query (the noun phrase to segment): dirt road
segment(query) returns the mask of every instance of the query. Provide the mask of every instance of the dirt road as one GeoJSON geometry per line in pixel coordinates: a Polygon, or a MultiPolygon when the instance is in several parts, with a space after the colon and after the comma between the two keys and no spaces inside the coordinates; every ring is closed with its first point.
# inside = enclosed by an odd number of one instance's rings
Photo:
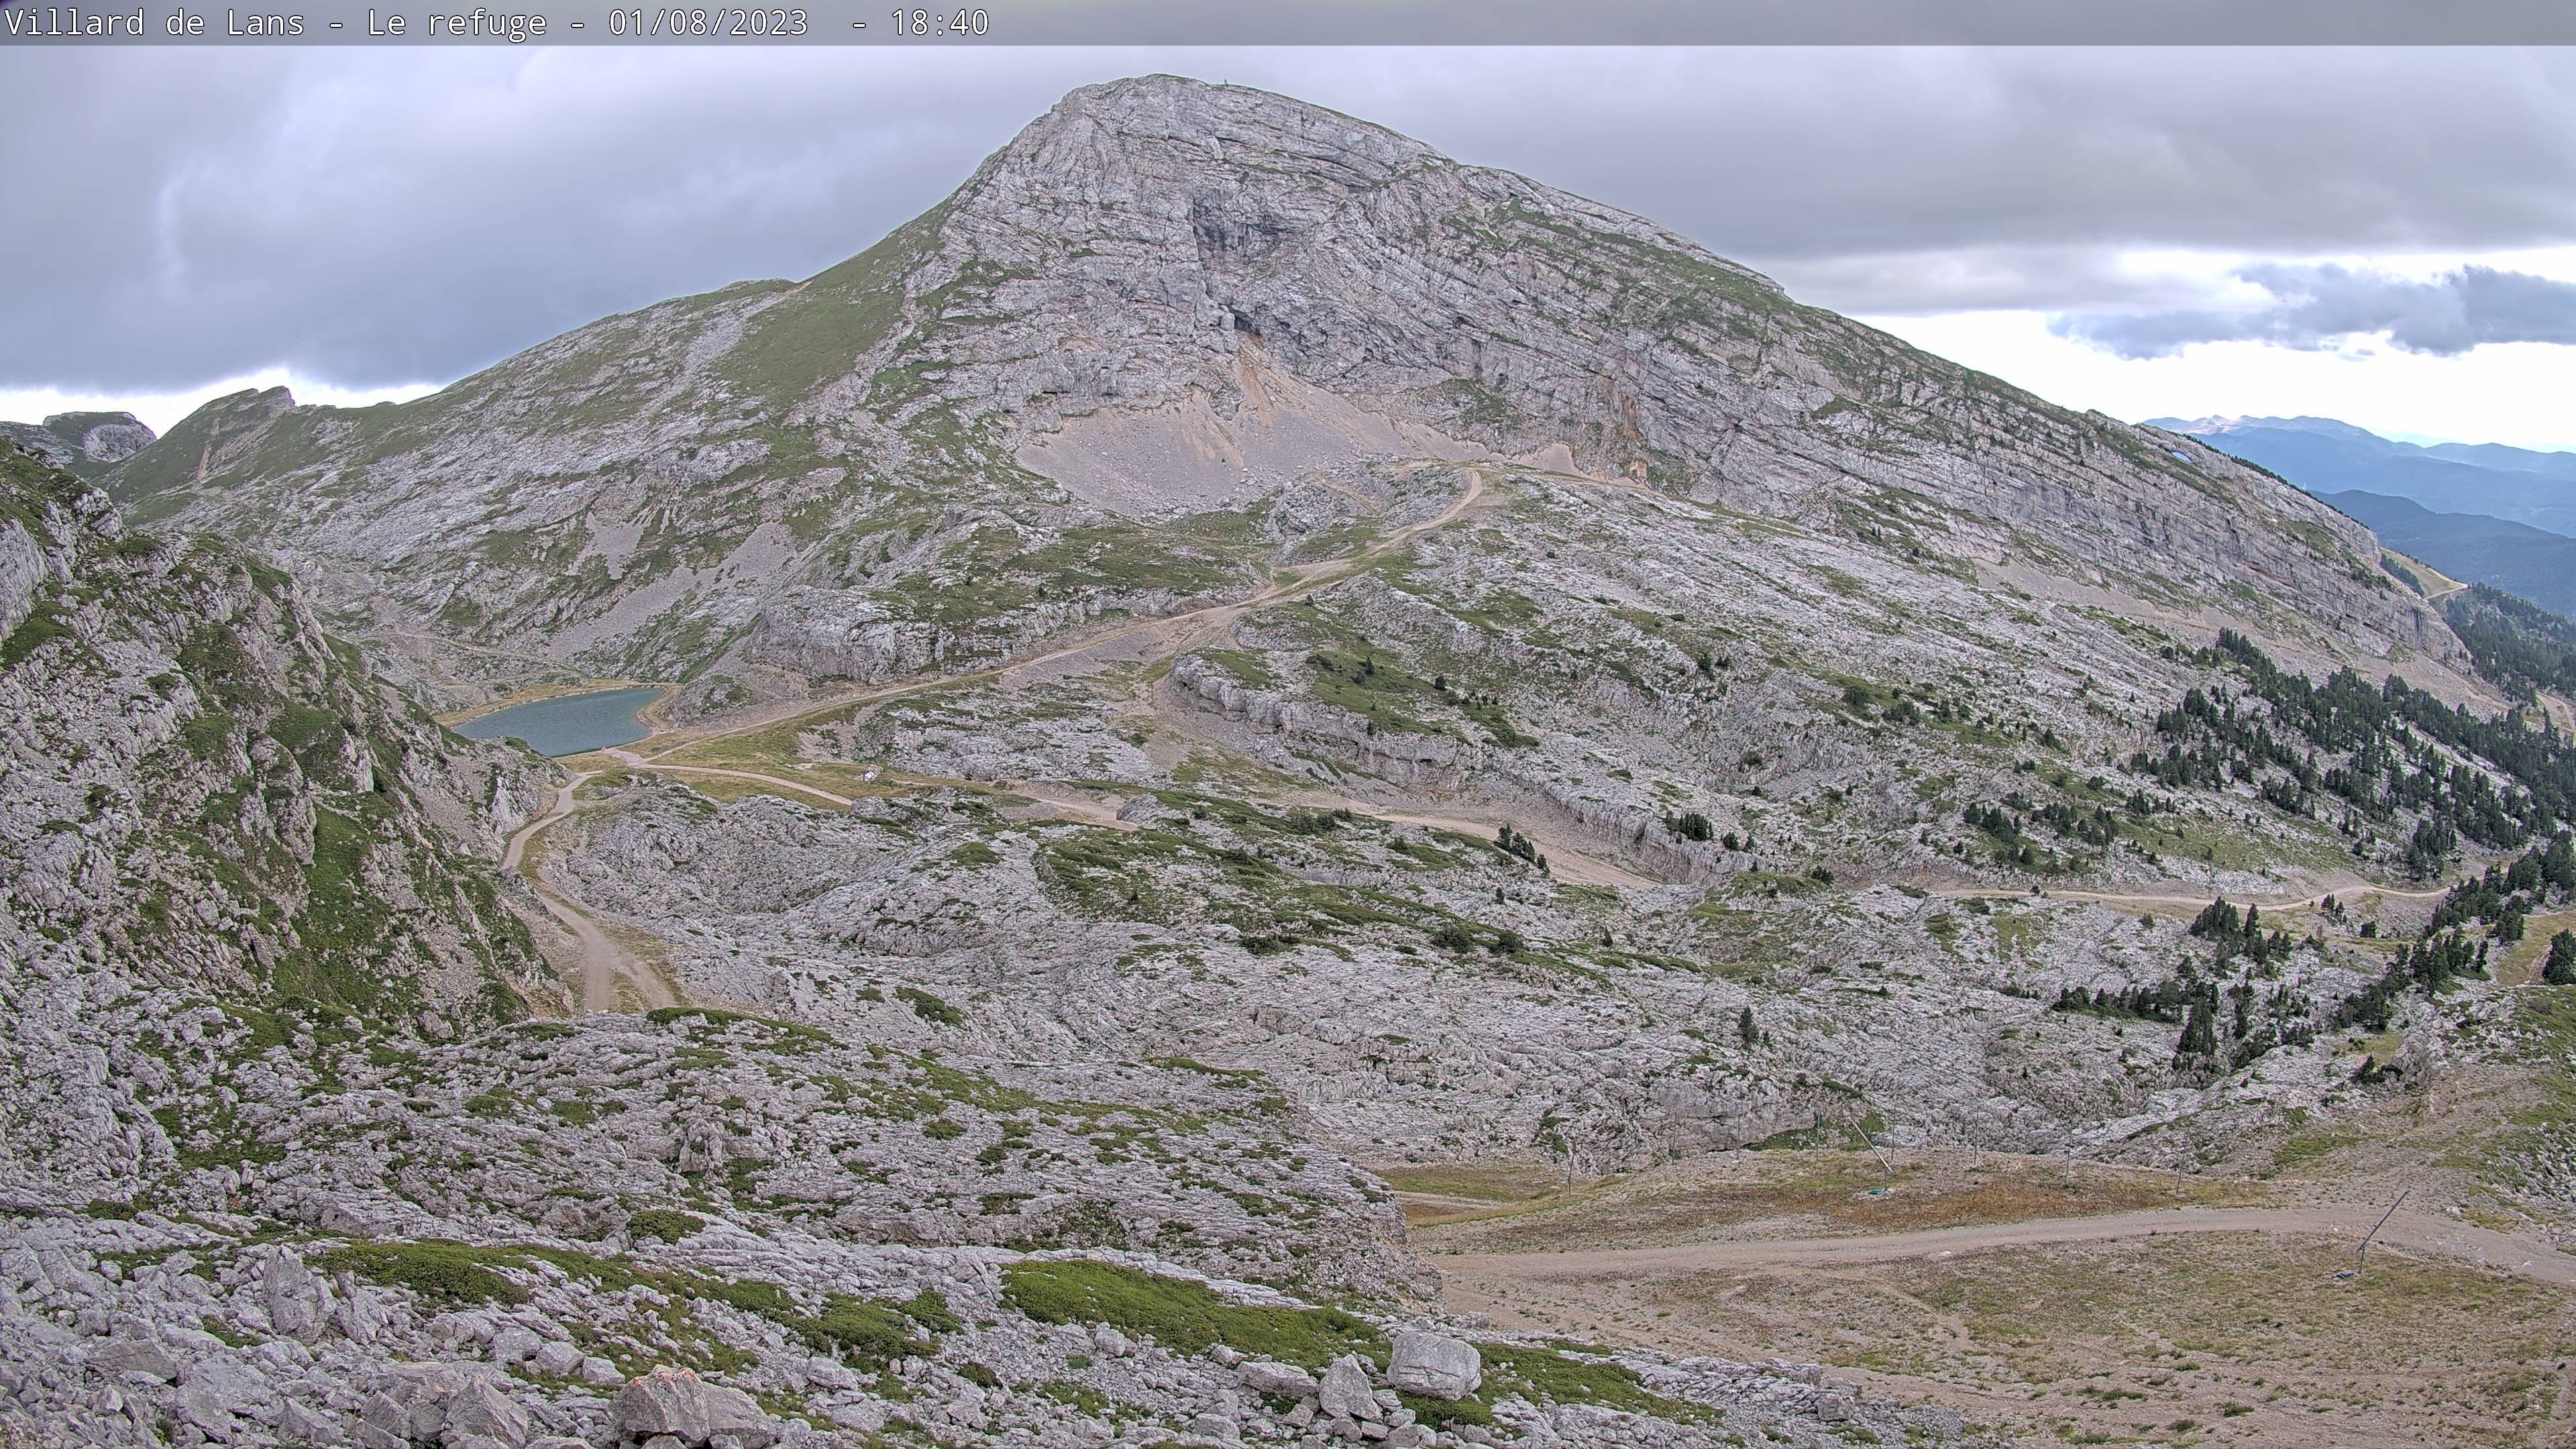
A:
{"type": "MultiPolygon", "coordinates": [[[[2303,1234],[2345,1238],[2357,1247],[2379,1219],[2379,1210],[2357,1207],[2185,1208],[1981,1225],[1882,1235],[1707,1242],[1664,1247],[1507,1254],[1435,1254],[1434,1260],[1453,1281],[1565,1281],[1775,1268],[1830,1267],[1917,1257],[1949,1257],[1998,1249],[2200,1233],[2303,1234]]],[[[2538,1241],[2431,1214],[2398,1212],[2379,1231],[2372,1248],[2469,1262],[2560,1286],[2576,1286],[2576,1259],[2538,1241]]]]}
{"type": "MultiPolygon", "coordinates": [[[[2003,888],[1968,887],[1947,889],[1935,888],[1928,893],[1954,899],[1982,898],[1992,900],[2030,899],[2079,900],[2107,904],[2205,907],[2218,892],[2205,895],[2124,894],[2071,889],[2018,890],[2003,888]]],[[[2447,888],[2412,891],[2358,882],[2301,897],[2229,897],[2235,904],[2259,906],[2269,911],[2316,907],[2329,898],[2348,899],[2373,895],[2399,899],[2438,899],[2447,894],[2447,888]]]]}
{"type": "MultiPolygon", "coordinates": [[[[1566,883],[1608,886],[1650,887],[1659,883],[1618,865],[1583,854],[1561,840],[1516,827],[1515,831],[1526,835],[1547,859],[1550,876],[1566,883]]],[[[1498,839],[1500,822],[1402,811],[1321,792],[1302,792],[1287,803],[1313,808],[1344,809],[1390,823],[1444,830],[1488,840],[1498,839]]]]}
{"type": "MultiPolygon", "coordinates": [[[[735,715],[727,726],[710,731],[674,730],[648,711],[644,718],[654,731],[636,746],[600,752],[629,768],[673,774],[735,779],[778,788],[848,810],[852,798],[786,776],[730,766],[685,763],[668,758],[682,749],[829,715],[937,688],[981,680],[1001,680],[1087,655],[1102,654],[1122,641],[1150,638],[1146,659],[1177,653],[1202,632],[1254,609],[1296,598],[1354,574],[1370,562],[1460,518],[1483,497],[1488,483],[1483,467],[1466,464],[1467,488],[1436,516],[1401,528],[1343,558],[1302,565],[1281,572],[1264,588],[1244,599],[1192,609],[1095,634],[1049,652],[976,671],[925,676],[815,702],[773,705],[735,715]]],[[[580,808],[574,793],[595,771],[583,771],[561,788],[551,809],[513,834],[505,850],[504,869],[522,873],[545,910],[572,934],[581,949],[583,1009],[597,1011],[622,1010],[621,985],[648,1006],[679,1004],[678,992],[658,972],[620,948],[597,919],[577,905],[527,854],[546,829],[580,808]]],[[[1095,824],[1127,828],[1110,809],[1072,787],[1049,782],[1010,782],[1005,789],[1095,824]]]]}
{"type": "Polygon", "coordinates": [[[889,685],[866,688],[821,701],[768,706],[736,716],[737,723],[703,733],[658,730],[642,744],[664,746],[642,757],[642,763],[659,768],[666,756],[689,747],[787,725],[946,686],[1024,674],[1140,636],[1167,635],[1149,658],[1177,652],[1204,626],[1231,620],[1246,611],[1294,599],[1350,576],[1380,556],[1455,521],[1484,496],[1487,482],[1483,468],[1460,464],[1470,480],[1460,496],[1434,518],[1403,527],[1346,557],[1292,567],[1263,589],[1244,599],[1202,606],[1108,630],[1048,652],[974,671],[923,676],[889,685]]]}
{"type": "Polygon", "coordinates": [[[784,776],[735,768],[658,763],[620,747],[610,747],[599,752],[632,767],[663,773],[729,778],[768,785],[821,800],[845,811],[855,804],[854,799],[809,783],[784,776]]]}
{"type": "Polygon", "coordinates": [[[577,772],[560,788],[550,809],[515,832],[507,842],[502,869],[522,874],[543,908],[575,938],[581,958],[581,1007],[590,1013],[625,1009],[618,987],[623,983],[647,1008],[681,1004],[678,995],[660,975],[619,948],[597,921],[570,901],[549,877],[541,861],[531,861],[527,853],[544,831],[577,810],[576,791],[594,772],[577,772]]]}

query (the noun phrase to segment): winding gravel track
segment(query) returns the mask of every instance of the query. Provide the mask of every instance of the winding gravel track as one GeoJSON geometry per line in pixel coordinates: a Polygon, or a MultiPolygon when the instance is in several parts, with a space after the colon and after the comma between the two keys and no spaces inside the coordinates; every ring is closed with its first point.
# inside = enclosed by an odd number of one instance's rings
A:
{"type": "Polygon", "coordinates": [[[540,834],[578,809],[577,788],[597,772],[576,772],[558,791],[551,809],[517,830],[508,840],[503,860],[504,872],[520,872],[543,908],[575,938],[582,958],[581,1005],[586,1013],[623,1010],[618,987],[622,981],[648,1008],[682,1004],[678,994],[657,972],[623,952],[590,914],[574,903],[546,873],[541,862],[528,862],[527,851],[540,834]]]}
{"type": "MultiPolygon", "coordinates": [[[[1297,566],[1248,598],[1184,611],[1094,634],[1054,650],[963,674],[927,675],[814,701],[769,706],[734,716],[731,724],[706,732],[673,729],[648,716],[654,732],[636,746],[601,752],[634,769],[756,782],[848,809],[853,799],[790,777],[727,766],[686,764],[667,758],[679,750],[900,698],[939,686],[979,680],[1001,680],[1102,652],[1121,642],[1146,639],[1148,659],[1176,653],[1213,626],[1229,622],[1248,611],[1300,597],[1352,575],[1373,560],[1456,521],[1485,496],[1488,465],[1461,463],[1469,484],[1453,502],[1432,518],[1408,525],[1345,557],[1297,566]]],[[[587,1010],[615,1010],[615,983],[622,978],[652,1004],[672,1004],[673,994],[657,973],[629,961],[589,915],[547,880],[539,868],[526,873],[546,909],[581,941],[584,955],[584,997],[587,1010]]],[[[1656,882],[1615,863],[1584,854],[1563,840],[1533,835],[1556,877],[1571,884],[1647,888],[1656,882]]],[[[1296,803],[1346,809],[1388,822],[1451,830],[1491,839],[1498,829],[1494,822],[1404,811],[1319,792],[1302,792],[1296,803]]],[[[1123,827],[1110,810],[1080,792],[1054,782],[1016,781],[998,785],[1093,823],[1123,827]]],[[[2435,899],[2442,890],[2408,891],[2359,883],[2302,898],[2251,901],[2276,910],[2316,905],[2330,895],[2435,899]]],[[[2203,897],[2060,890],[2046,896],[2118,905],[2195,907],[2206,903],[2203,897]]],[[[578,808],[567,785],[550,813],[522,828],[510,842],[505,868],[518,869],[523,848],[539,832],[578,808]]],[[[2014,898],[2023,892],[1965,887],[1933,893],[1956,898],[2014,898]]]]}
{"type": "MultiPolygon", "coordinates": [[[[1160,653],[1178,652],[1203,626],[1236,618],[1245,611],[1301,596],[1352,574],[1375,558],[1455,521],[1484,496],[1487,479],[1482,467],[1461,463],[1469,483],[1459,497],[1433,518],[1403,527],[1349,556],[1296,567],[1247,599],[1188,610],[1097,634],[1046,653],[968,673],[926,676],[813,703],[755,711],[729,727],[706,733],[670,730],[648,716],[655,728],[640,746],[662,745],[648,754],[627,747],[600,752],[630,768],[762,783],[850,809],[853,799],[788,777],[730,767],[683,764],[664,758],[677,750],[965,681],[996,679],[1095,652],[1120,639],[1157,635],[1160,653]]],[[[657,972],[619,948],[593,916],[548,877],[541,863],[523,865],[530,847],[545,830],[581,808],[575,792],[595,771],[575,772],[546,813],[522,826],[507,842],[502,868],[522,873],[544,909],[576,938],[582,954],[582,1006],[592,1012],[620,1010],[618,984],[624,983],[649,1006],[680,1005],[678,993],[657,972]]],[[[1089,798],[1043,781],[1005,787],[1083,817],[1114,816],[1089,798]]]]}
{"type": "MultiPolygon", "coordinates": [[[[1586,1280],[1782,1268],[1830,1267],[1913,1258],[1944,1258],[2002,1249],[2204,1233],[2256,1233],[2339,1237],[2357,1248],[2383,1211],[2365,1206],[2363,1207],[2187,1208],[1967,1226],[1883,1235],[1703,1242],[1661,1247],[1505,1254],[1433,1254],[1433,1261],[1448,1275],[1472,1281],[1586,1280]]],[[[2431,1214],[2399,1212],[2380,1229],[2372,1245],[2494,1268],[2556,1286],[2576,1287],[2576,1259],[2539,1241],[2431,1214]]]]}

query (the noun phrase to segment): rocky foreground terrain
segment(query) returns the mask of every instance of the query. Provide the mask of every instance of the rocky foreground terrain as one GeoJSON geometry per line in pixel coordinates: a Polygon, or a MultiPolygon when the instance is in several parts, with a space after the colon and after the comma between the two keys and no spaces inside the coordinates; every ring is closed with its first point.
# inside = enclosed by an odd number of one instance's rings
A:
{"type": "MultiPolygon", "coordinates": [[[[2066,412],[1814,308],[1657,226],[1280,96],[1157,77],[1076,91],[929,213],[840,267],[607,318],[413,404],[343,412],[269,393],[221,399],[154,441],[93,417],[11,429],[0,545],[1,1121],[10,1174],[0,1271],[0,1422],[39,1443],[594,1444],[1923,1443],[1980,1433],[1937,1404],[1903,1408],[1809,1366],[1672,1358],[1500,1331],[1449,1311],[1387,1177],[1497,1161],[1575,1181],[1743,1147],[1969,1147],[2210,1173],[2269,1168],[2287,1133],[2398,1115],[2468,1069],[2560,1089],[2549,941],[2576,903],[2576,756],[2526,654],[2471,647],[2360,525],[2192,439],[2066,412]],[[665,681],[646,742],[555,762],[446,733],[426,713],[614,678],[665,681]]],[[[2444,1159],[2494,1202],[2558,1232],[2576,1198],[2555,1119],[2538,1114],[2444,1159]]]]}
{"type": "MultiPolygon", "coordinates": [[[[976,1064],[902,1041],[696,1007],[568,1020],[529,1015],[564,996],[535,973],[528,930],[494,904],[492,868],[531,764],[440,735],[314,631],[287,584],[226,550],[126,531],[95,490],[10,453],[7,536],[39,565],[15,604],[4,684],[17,702],[6,788],[18,854],[8,878],[5,1239],[0,1239],[0,1423],[38,1444],[731,1445],[816,1441],[1130,1443],[1328,1435],[1376,1442],[1704,1442],[1706,1433],[1955,1432],[1957,1420],[1859,1400],[1847,1388],[1705,1360],[1675,1364],[1421,1330],[1437,1282],[1407,1250],[1392,1200],[1258,1074],[1168,1058],[976,1064]]],[[[956,1017],[937,997],[901,989],[900,1009],[922,1021],[956,1017]]]]}

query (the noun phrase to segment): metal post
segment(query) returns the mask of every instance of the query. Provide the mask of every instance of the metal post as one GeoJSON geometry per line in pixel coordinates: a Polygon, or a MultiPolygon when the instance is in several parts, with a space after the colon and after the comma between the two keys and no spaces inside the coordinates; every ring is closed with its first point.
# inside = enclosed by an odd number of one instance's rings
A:
{"type": "Polygon", "coordinates": [[[2366,1236],[2357,1250],[2356,1276],[2366,1267],[2366,1251],[2372,1240],[2411,1192],[2411,1188],[2402,1191],[2366,1236]]]}

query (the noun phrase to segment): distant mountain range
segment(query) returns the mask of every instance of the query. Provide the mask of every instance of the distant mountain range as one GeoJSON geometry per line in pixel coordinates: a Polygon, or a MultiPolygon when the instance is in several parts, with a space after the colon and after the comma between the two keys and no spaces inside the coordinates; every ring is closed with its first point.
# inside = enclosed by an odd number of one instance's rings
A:
{"type": "Polygon", "coordinates": [[[2198,437],[2227,453],[2264,466],[2373,529],[2385,545],[2465,581],[2487,584],[2576,618],[2576,453],[2532,451],[2491,444],[2414,445],[2390,440],[2337,420],[2304,418],[2155,419],[2150,425],[2198,437]]]}
{"type": "Polygon", "coordinates": [[[2489,444],[2416,445],[2391,440],[2343,422],[2321,418],[2211,418],[2190,421],[2162,417],[2149,424],[2200,438],[2233,455],[2265,466],[2306,490],[2320,495],[2354,490],[2412,500],[2437,512],[2484,514],[2561,534],[2576,535],[2576,453],[2534,451],[2489,444]]]}
{"type": "Polygon", "coordinates": [[[2576,538],[2485,515],[2435,512],[2409,499],[2355,490],[2318,495],[2322,500],[2373,529],[2387,546],[2425,562],[2462,581],[2487,584],[2576,619],[2576,538]]]}

